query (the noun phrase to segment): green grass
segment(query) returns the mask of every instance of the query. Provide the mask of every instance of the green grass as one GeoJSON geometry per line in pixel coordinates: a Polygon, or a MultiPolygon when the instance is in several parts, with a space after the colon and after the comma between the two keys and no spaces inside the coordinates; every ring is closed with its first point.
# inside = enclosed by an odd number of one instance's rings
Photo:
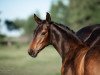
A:
{"type": "Polygon", "coordinates": [[[38,54],[39,55],[35,58],[30,57],[27,52],[28,46],[26,45],[23,46],[19,48],[14,47],[16,46],[8,47],[0,47],[0,75],[60,75],[61,65],[61,59],[59,55],[54,48],[50,46],[46,48],[38,54]]]}

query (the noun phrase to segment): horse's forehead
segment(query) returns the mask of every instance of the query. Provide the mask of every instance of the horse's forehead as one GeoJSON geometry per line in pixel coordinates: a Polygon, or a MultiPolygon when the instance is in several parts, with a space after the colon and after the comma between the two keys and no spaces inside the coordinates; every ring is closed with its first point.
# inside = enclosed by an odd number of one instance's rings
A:
{"type": "Polygon", "coordinates": [[[43,29],[46,29],[47,28],[47,24],[46,22],[43,26],[43,29]]]}
{"type": "Polygon", "coordinates": [[[48,29],[47,28],[47,24],[45,23],[41,25],[36,28],[36,31],[40,31],[48,29]]]}

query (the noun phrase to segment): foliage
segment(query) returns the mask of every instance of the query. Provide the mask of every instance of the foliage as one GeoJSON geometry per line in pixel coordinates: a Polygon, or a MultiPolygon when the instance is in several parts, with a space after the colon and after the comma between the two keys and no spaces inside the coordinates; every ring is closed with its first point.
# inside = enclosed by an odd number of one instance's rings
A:
{"type": "Polygon", "coordinates": [[[14,22],[9,20],[5,20],[5,23],[9,31],[15,30],[19,29],[19,25],[18,27],[14,22]]]}
{"type": "MultiPolygon", "coordinates": [[[[64,24],[71,27],[72,29],[76,30],[80,27],[81,27],[91,24],[100,23],[99,18],[100,20],[100,13],[99,15],[100,11],[100,1],[98,0],[69,0],[69,5],[66,1],[65,3],[66,0],[56,0],[52,1],[52,4],[50,9],[50,13],[53,21],[64,24]]],[[[25,34],[32,34],[33,31],[36,26],[33,18],[33,15],[31,15],[26,19],[17,19],[12,22],[14,22],[13,25],[15,25],[15,28],[23,28],[25,32],[25,34]]],[[[39,15],[37,16],[40,17],[41,15],[40,16],[38,11],[35,12],[39,15]]],[[[13,28],[12,24],[9,25],[11,25],[10,29],[13,28]]]]}
{"type": "Polygon", "coordinates": [[[70,0],[69,8],[70,10],[69,9],[70,13],[69,16],[70,14],[69,22],[72,24],[76,24],[83,25],[88,24],[86,25],[91,24],[100,23],[99,18],[100,20],[100,13],[99,15],[100,11],[100,1],[98,0],[70,0]]]}
{"type": "Polygon", "coordinates": [[[71,28],[75,30],[76,29],[80,27],[87,26],[85,25],[100,23],[99,18],[100,20],[100,13],[99,15],[100,11],[100,1],[98,0],[69,0],[69,4],[68,4],[64,2],[66,0],[59,0],[57,1],[55,2],[57,3],[53,2],[52,3],[50,11],[52,16],[52,17],[56,22],[65,24],[66,25],[68,24],[71,28]]]}
{"type": "Polygon", "coordinates": [[[14,22],[17,26],[21,28],[25,26],[26,24],[26,20],[22,19],[18,19],[18,18],[14,20],[14,22]]]}
{"type": "Polygon", "coordinates": [[[28,19],[27,20],[25,28],[26,33],[29,34],[29,33],[32,34],[33,30],[34,30],[36,25],[35,26],[35,22],[33,16],[34,15],[30,15],[28,19]]]}
{"type": "MultiPolygon", "coordinates": [[[[25,34],[27,35],[31,35],[36,26],[36,24],[34,20],[34,16],[32,15],[30,15],[26,20],[24,19],[15,19],[14,22],[17,26],[23,29],[24,29],[25,34]]],[[[37,10],[37,14],[39,17],[39,12],[37,10]]]]}
{"type": "Polygon", "coordinates": [[[52,3],[50,11],[51,17],[52,15],[52,20],[56,21],[56,22],[64,24],[68,24],[68,15],[69,17],[68,13],[69,15],[69,10],[67,5],[64,5],[63,0],[58,0],[58,2],[57,3],[53,2],[52,3]]]}
{"type": "Polygon", "coordinates": [[[6,36],[2,34],[0,34],[0,41],[3,41],[6,36]]]}

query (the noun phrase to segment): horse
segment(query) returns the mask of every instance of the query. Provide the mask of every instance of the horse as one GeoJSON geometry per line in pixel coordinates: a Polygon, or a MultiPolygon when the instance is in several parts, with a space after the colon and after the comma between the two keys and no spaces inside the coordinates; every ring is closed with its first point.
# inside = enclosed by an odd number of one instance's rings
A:
{"type": "Polygon", "coordinates": [[[72,31],[71,29],[67,27],[66,29],[62,28],[63,25],[61,24],[56,23],[52,21],[51,20],[50,14],[48,13],[47,12],[46,19],[47,20],[42,20],[39,18],[34,14],[34,18],[38,25],[34,32],[34,36],[29,49],[28,50],[29,55],[33,57],[36,57],[39,52],[43,50],[46,46],[51,45],[55,46],[54,47],[60,55],[62,59],[62,62],[61,75],[100,75],[100,50],[99,46],[94,47],[90,48],[88,47],[84,44],[82,42],[72,31]],[[95,68],[95,69],[91,69],[93,68],[95,68]],[[93,70],[92,71],[92,72],[89,71],[93,70]],[[92,57],[91,55],[92,53],[92,57]],[[91,67],[92,64],[92,68],[91,67]]]}
{"type": "Polygon", "coordinates": [[[91,34],[95,29],[96,31],[96,28],[100,27],[100,24],[92,24],[94,25],[90,25],[82,28],[75,33],[79,38],[80,39],[84,42],[91,34]]]}
{"type": "MultiPolygon", "coordinates": [[[[95,24],[93,25],[84,27],[78,31],[76,32],[72,30],[71,30],[75,35],[76,33],[76,37],[77,35],[79,39],[88,46],[90,47],[91,46],[93,42],[97,40],[97,37],[99,37],[100,29],[100,24],[95,24]],[[94,39],[94,37],[95,37],[95,38],[94,39]],[[90,42],[90,40],[91,40],[91,41],[90,42]]],[[[61,25],[62,29],[67,29],[69,27],[61,25]]],[[[100,45],[99,43],[96,44],[100,45]]],[[[98,40],[98,42],[99,42],[99,41],[98,40]]]]}
{"type": "MultiPolygon", "coordinates": [[[[95,44],[95,45],[100,45],[100,43],[99,43],[99,38],[98,37],[99,37],[99,34],[100,34],[100,24],[95,24],[90,26],[83,27],[82,29],[79,30],[79,31],[75,32],[73,30],[71,30],[73,33],[76,34],[76,36],[78,36],[79,39],[88,46],[90,47],[93,46],[95,44]],[[98,40],[98,43],[96,42],[96,43],[93,43],[98,40]],[[97,38],[98,38],[98,39],[97,38]]],[[[62,26],[63,29],[67,29],[68,28],[67,26],[62,26]]]]}
{"type": "Polygon", "coordinates": [[[100,45],[100,27],[97,27],[85,41],[84,41],[86,45],[90,46],[91,47],[95,45],[100,45]]]}

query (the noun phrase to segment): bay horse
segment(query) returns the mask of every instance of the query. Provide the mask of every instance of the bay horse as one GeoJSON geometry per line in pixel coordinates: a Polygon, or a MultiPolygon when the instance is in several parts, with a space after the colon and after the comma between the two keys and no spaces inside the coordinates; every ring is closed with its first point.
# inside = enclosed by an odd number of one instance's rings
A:
{"type": "MultiPolygon", "coordinates": [[[[95,24],[93,25],[87,26],[82,28],[76,32],[75,33],[72,29],[71,31],[78,36],[79,39],[88,46],[90,47],[95,40],[97,40],[97,36],[98,37],[100,33],[99,34],[100,30],[100,24],[95,24]],[[90,41],[91,39],[91,43],[90,41]],[[94,37],[95,37],[95,38],[94,39],[94,37]]],[[[66,26],[62,26],[63,29],[69,28],[66,26]]],[[[100,45],[99,42],[98,45],[100,45]]]]}
{"type": "Polygon", "coordinates": [[[93,31],[89,37],[84,41],[86,45],[90,46],[91,47],[95,45],[100,45],[100,27],[98,27],[94,30],[93,31]]]}
{"type": "Polygon", "coordinates": [[[95,25],[90,25],[82,28],[75,33],[79,38],[80,39],[84,42],[91,34],[95,29],[96,31],[96,28],[100,27],[100,24],[93,24],[95,25]]]}
{"type": "Polygon", "coordinates": [[[36,57],[39,52],[44,48],[49,45],[53,45],[54,47],[60,55],[62,59],[62,64],[61,75],[100,75],[100,47],[98,46],[95,47],[95,46],[91,48],[88,48],[85,44],[84,45],[81,41],[68,27],[65,29],[61,27],[64,25],[56,23],[52,21],[51,20],[50,14],[48,13],[47,12],[46,19],[47,20],[42,20],[39,18],[34,14],[34,18],[38,25],[34,32],[34,36],[32,42],[28,51],[29,55],[33,57],[36,57]]]}

